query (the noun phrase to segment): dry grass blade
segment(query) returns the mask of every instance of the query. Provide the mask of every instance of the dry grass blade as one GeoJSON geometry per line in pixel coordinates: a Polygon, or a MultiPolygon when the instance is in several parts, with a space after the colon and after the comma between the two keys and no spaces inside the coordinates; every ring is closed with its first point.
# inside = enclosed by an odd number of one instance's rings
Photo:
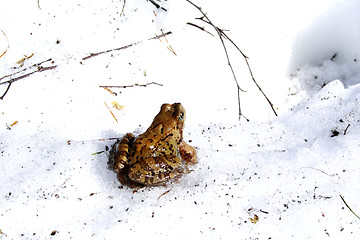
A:
{"type": "Polygon", "coordinates": [[[125,16],[124,9],[125,9],[126,1],[127,0],[124,0],[124,1],[120,15],[121,17],[122,15],[125,16]]]}
{"type": "Polygon", "coordinates": [[[0,56],[0,59],[4,54],[5,56],[5,54],[9,48],[9,41],[6,34],[5,34],[3,30],[0,30],[6,39],[7,43],[7,46],[5,50],[0,56]]]}
{"type": "Polygon", "coordinates": [[[118,124],[118,121],[116,117],[115,116],[106,103],[105,101],[104,103],[105,105],[113,117],[118,124]]]}
{"type": "MultiPolygon", "coordinates": [[[[177,55],[172,47],[169,43],[169,42],[166,37],[166,35],[161,29],[162,35],[164,38],[167,44],[168,44],[167,49],[171,52],[176,56],[177,56],[177,55]]],[[[162,42],[160,37],[158,37],[159,41],[162,42]]]]}
{"type": "Polygon", "coordinates": [[[170,189],[161,194],[158,198],[159,199],[163,196],[170,192],[172,190],[170,189]]]}
{"type": "Polygon", "coordinates": [[[116,93],[115,93],[106,87],[102,88],[107,91],[113,95],[116,95],[116,93]]]}

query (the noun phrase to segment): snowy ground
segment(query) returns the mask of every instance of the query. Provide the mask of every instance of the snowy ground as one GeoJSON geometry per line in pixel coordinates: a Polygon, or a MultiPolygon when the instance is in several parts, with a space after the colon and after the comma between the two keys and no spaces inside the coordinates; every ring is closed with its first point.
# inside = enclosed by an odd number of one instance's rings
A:
{"type": "MultiPolygon", "coordinates": [[[[253,85],[242,57],[229,45],[229,52],[242,87],[248,92],[241,94],[243,112],[251,121],[238,121],[236,88],[219,39],[185,23],[190,22],[205,26],[194,18],[202,16],[185,1],[162,1],[161,5],[169,11],[160,10],[148,1],[127,1],[122,15],[123,1],[39,1],[40,9],[35,1],[18,0],[1,3],[0,54],[8,50],[0,59],[0,77],[26,69],[20,73],[0,79],[0,83],[36,70],[35,64],[51,58],[43,67],[57,66],[51,70],[35,73],[12,84],[0,105],[0,239],[116,239],[122,237],[174,239],[355,239],[360,233],[360,221],[345,204],[340,194],[355,213],[360,214],[359,193],[360,97],[360,22],[358,18],[360,3],[354,0],[287,1],[283,0],[267,1],[196,1],[217,26],[230,30],[228,34],[248,56],[256,79],[281,115],[275,118],[266,102],[253,85]],[[164,102],[181,102],[188,112],[184,136],[198,151],[199,163],[177,182],[164,187],[144,188],[136,192],[120,185],[114,172],[107,169],[107,150],[114,140],[102,140],[121,136],[127,132],[139,133],[145,130],[164,102]],[[153,82],[161,84],[121,89],[111,88],[115,95],[98,86],[144,84],[153,82]],[[89,54],[140,42],[132,47],[83,60],[89,54]],[[173,32],[160,40],[146,40],[162,33],[173,32]],[[115,101],[124,107],[119,111],[111,105],[115,101]],[[22,63],[16,63],[25,56],[30,57],[22,63]],[[167,48],[172,47],[176,55],[167,48]]],[[[5,92],[8,84],[1,84],[0,95],[5,92]]]]}

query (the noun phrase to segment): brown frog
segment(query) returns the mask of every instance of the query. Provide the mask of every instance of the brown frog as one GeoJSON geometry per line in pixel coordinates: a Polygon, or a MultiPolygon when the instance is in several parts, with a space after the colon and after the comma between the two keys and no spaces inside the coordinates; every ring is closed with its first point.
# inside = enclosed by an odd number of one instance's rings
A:
{"type": "Polygon", "coordinates": [[[197,162],[196,150],[191,146],[186,143],[183,139],[183,132],[185,117],[185,110],[179,102],[172,104],[163,104],[160,111],[155,117],[150,127],[142,134],[137,137],[130,133],[126,134],[123,138],[113,145],[110,155],[109,163],[115,172],[118,172],[118,178],[122,184],[131,185],[134,183],[147,186],[163,185],[166,181],[178,177],[186,171],[186,166],[197,162]]]}

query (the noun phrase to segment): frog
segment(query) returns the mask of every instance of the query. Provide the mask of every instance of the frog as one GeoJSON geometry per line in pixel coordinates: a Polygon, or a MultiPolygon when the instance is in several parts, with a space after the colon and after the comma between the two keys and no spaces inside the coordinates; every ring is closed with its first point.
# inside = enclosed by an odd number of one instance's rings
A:
{"type": "Polygon", "coordinates": [[[152,186],[165,185],[168,181],[178,178],[188,171],[188,166],[197,163],[197,156],[196,149],[185,142],[183,138],[183,132],[186,113],[184,108],[181,103],[174,103],[172,104],[164,103],[146,131],[136,137],[131,133],[126,134],[113,145],[110,151],[109,163],[111,168],[117,173],[119,181],[124,185],[135,186],[152,186]]]}

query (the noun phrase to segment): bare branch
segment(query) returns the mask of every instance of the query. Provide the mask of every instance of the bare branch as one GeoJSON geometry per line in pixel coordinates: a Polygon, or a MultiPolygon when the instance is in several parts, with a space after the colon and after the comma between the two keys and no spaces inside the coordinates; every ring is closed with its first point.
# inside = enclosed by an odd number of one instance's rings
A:
{"type": "MultiPolygon", "coordinates": [[[[266,99],[273,111],[276,116],[278,115],[273,107],[273,105],[269,99],[265,94],[261,88],[256,81],[252,72],[250,65],[248,61],[248,58],[231,39],[225,34],[224,30],[223,30],[219,28],[215,25],[212,22],[202,10],[202,9],[191,1],[189,0],[185,0],[200,11],[203,16],[195,19],[200,20],[212,26],[217,33],[224,49],[229,67],[231,71],[237,87],[238,95],[239,119],[242,115],[248,122],[248,119],[243,115],[241,111],[240,96],[240,92],[245,92],[241,88],[238,81],[231,63],[226,46],[224,40],[225,39],[227,40],[240,52],[244,59],[246,63],[252,79],[255,84],[266,99]]],[[[202,30],[204,29],[199,28],[202,30]]]]}

